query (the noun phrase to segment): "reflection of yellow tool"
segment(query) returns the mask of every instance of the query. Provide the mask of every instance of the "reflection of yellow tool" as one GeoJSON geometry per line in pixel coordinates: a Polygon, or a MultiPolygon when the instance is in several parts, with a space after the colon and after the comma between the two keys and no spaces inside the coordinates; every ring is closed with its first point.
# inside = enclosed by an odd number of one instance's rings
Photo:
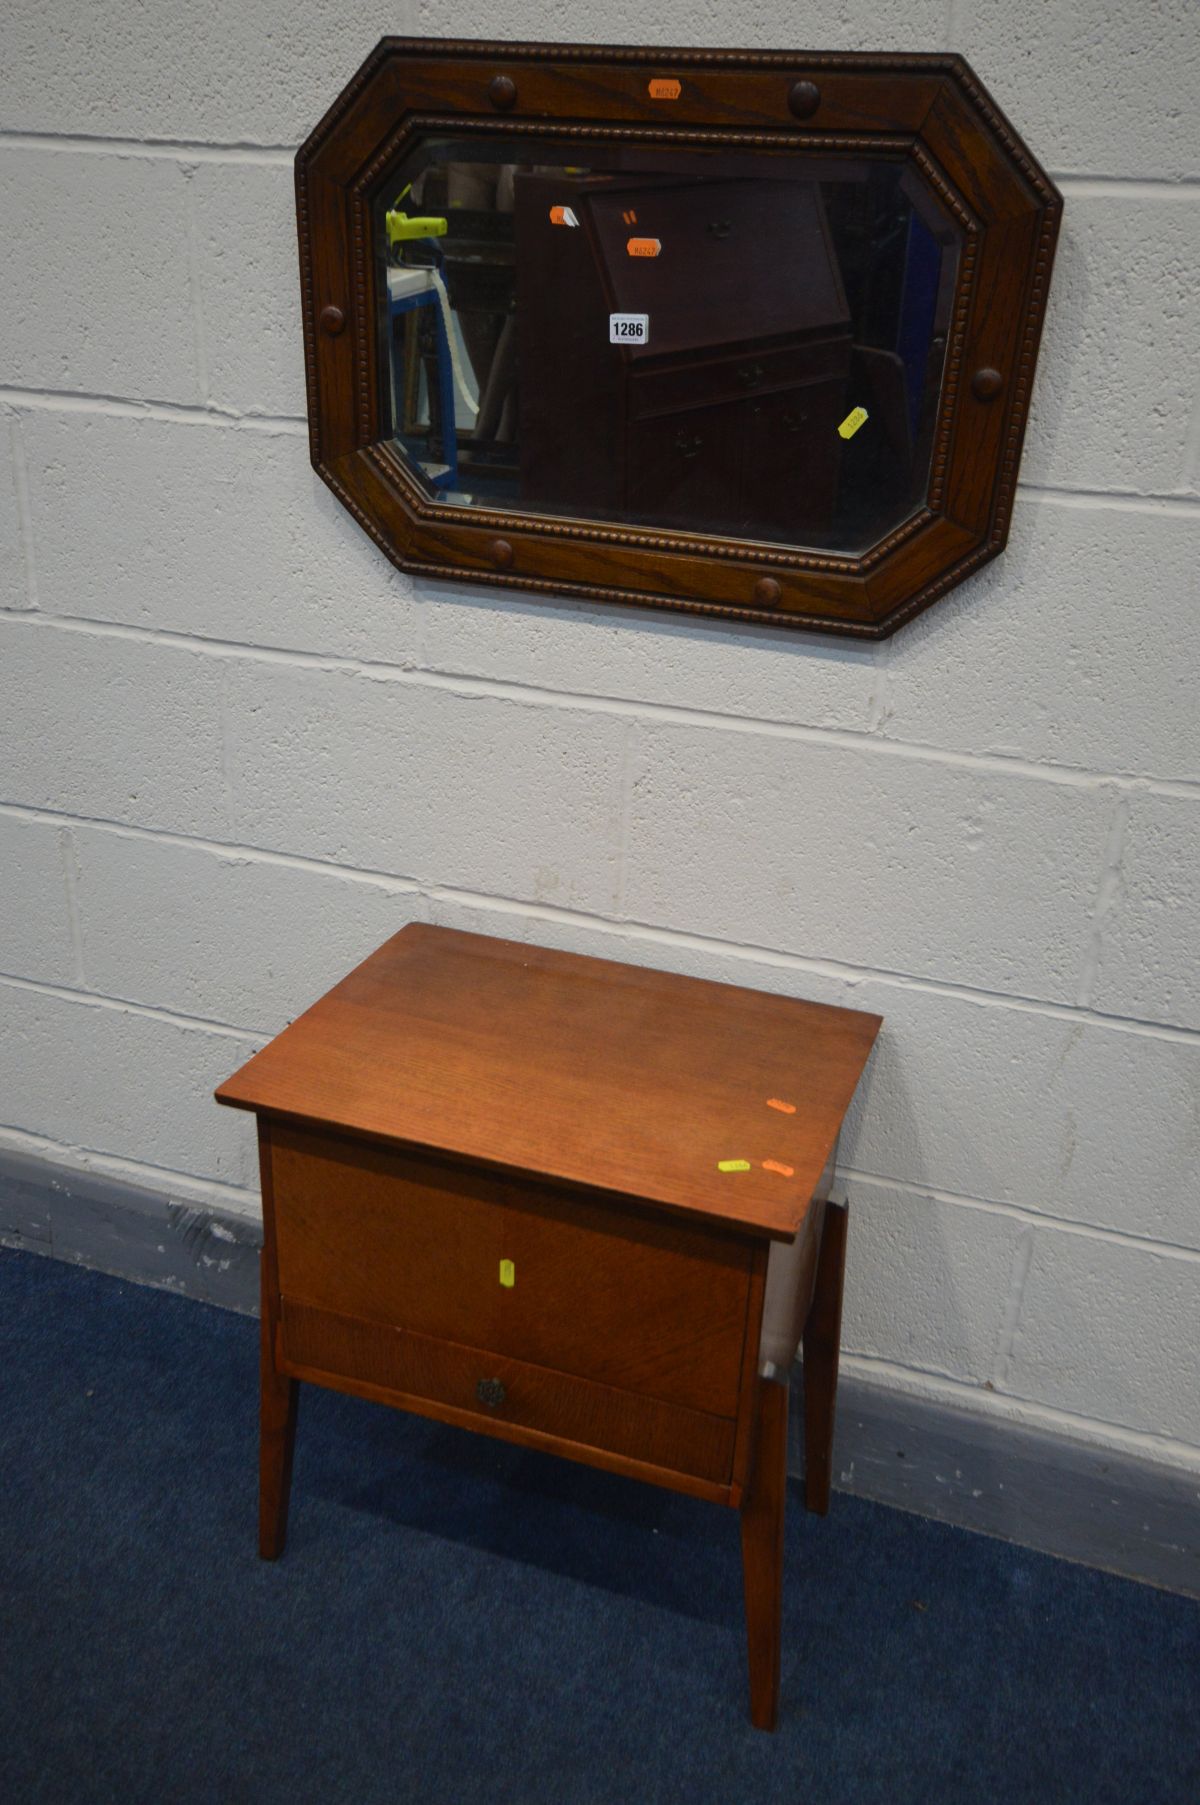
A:
{"type": "Polygon", "coordinates": [[[448,223],[445,217],[429,216],[410,216],[402,210],[396,209],[386,212],[385,220],[389,246],[393,248],[399,243],[412,240],[444,236],[448,230],[448,223]]]}
{"type": "Polygon", "coordinates": [[[410,216],[400,208],[400,204],[410,192],[411,182],[398,197],[394,208],[385,214],[385,224],[389,251],[395,254],[398,246],[404,242],[444,236],[448,231],[448,223],[445,217],[435,216],[410,216]]]}

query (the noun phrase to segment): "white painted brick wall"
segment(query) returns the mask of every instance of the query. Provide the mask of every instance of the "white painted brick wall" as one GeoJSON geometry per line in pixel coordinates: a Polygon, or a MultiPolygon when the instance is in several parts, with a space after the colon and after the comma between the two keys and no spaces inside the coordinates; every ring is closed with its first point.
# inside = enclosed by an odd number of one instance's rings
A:
{"type": "Polygon", "coordinates": [[[202,14],[179,0],[10,1],[0,22],[0,312],[7,326],[0,382],[0,1141],[253,1210],[255,1178],[249,1123],[211,1104],[211,1086],[394,927],[416,917],[883,1012],[888,1025],[843,1141],[842,1180],[853,1202],[847,1360],[886,1382],[1200,1468],[1200,989],[1200,708],[1200,399],[1196,294],[1200,288],[1200,41],[1191,0],[1124,8],[1109,0],[816,0],[804,10],[664,1],[649,19],[625,0],[441,8],[415,0],[346,13],[330,0],[219,0],[202,14]],[[632,42],[963,50],[1065,190],[1066,217],[1011,544],[1003,559],[879,649],[420,583],[395,574],[306,464],[290,155],[380,34],[407,30],[632,42]]]}
{"type": "Polygon", "coordinates": [[[21,480],[18,472],[23,469],[23,452],[19,417],[8,409],[0,408],[0,445],[4,450],[3,473],[0,477],[0,608],[6,611],[26,608],[29,604],[24,536],[21,515],[21,480]]]}
{"type": "MultiPolygon", "coordinates": [[[[1132,801],[1119,884],[1106,924],[1095,987],[1096,1006],[1114,1014],[1141,1015],[1152,1020],[1200,1029],[1200,795],[1186,799],[1139,795],[1132,801]]],[[[1195,730],[1197,703],[1193,693],[1190,711],[1195,730]]],[[[1181,702],[1186,717],[1189,703],[1181,702]]]]}
{"type": "Polygon", "coordinates": [[[1044,1228],[1033,1232],[1032,1260],[1024,1289],[1007,1380],[1014,1390],[1070,1412],[1087,1411],[1096,1394],[1105,1396],[1108,1419],[1129,1429],[1173,1437],[1193,1446],[1200,1443],[1200,1389],[1195,1382],[1197,1330],[1196,1289],[1198,1265],[1165,1256],[1156,1249],[1044,1228]]]}
{"type": "Polygon", "coordinates": [[[1002,558],[887,644],[882,729],[890,737],[956,751],[1195,783],[1200,771],[1195,673],[1200,669],[1200,510],[1190,503],[1150,513],[1114,508],[1099,499],[1043,499],[1030,492],[1018,506],[1009,545],[1002,558]]]}
{"type": "Polygon", "coordinates": [[[51,819],[35,820],[0,814],[0,880],[4,902],[0,915],[0,974],[68,987],[78,986],[80,975],[73,922],[69,864],[72,856],[70,829],[51,819]]]}
{"type": "Polygon", "coordinates": [[[22,1129],[64,1145],[110,1155],[131,1155],[151,1166],[245,1186],[254,1181],[255,1155],[248,1117],[213,1105],[212,1089],[256,1048],[249,1037],[215,1033],[191,1023],[0,981],[0,1005],[5,1029],[0,1038],[0,1093],[22,1129]]]}
{"type": "Polygon", "coordinates": [[[1130,190],[1118,187],[1068,193],[1022,470],[1022,480],[1082,489],[1168,495],[1196,487],[1187,470],[1193,413],[1181,378],[1194,362],[1194,298],[1200,278],[1200,219],[1191,194],[1179,196],[1170,189],[1130,190]]]}
{"type": "Polygon", "coordinates": [[[198,364],[196,311],[190,266],[186,171],[175,161],[129,155],[94,157],[57,149],[7,148],[0,166],[0,210],[6,222],[5,254],[0,260],[0,317],[4,318],[8,375],[26,387],[191,403],[203,400],[198,364]],[[144,255],[147,242],[156,246],[153,261],[144,255]]]}
{"type": "Polygon", "coordinates": [[[1004,1214],[869,1182],[856,1185],[848,1257],[843,1340],[848,1351],[897,1362],[977,1386],[989,1381],[1005,1337],[1005,1309],[1022,1226],[1004,1214]],[[905,1272],[907,1283],[897,1287],[896,1272],[905,1272]]]}
{"type": "Polygon", "coordinates": [[[43,611],[211,639],[404,664],[415,662],[415,611],[406,583],[350,519],[311,468],[306,433],[258,428],[219,431],[195,419],[148,418],[130,414],[32,412],[23,423],[39,604],[43,611]]]}
{"type": "Polygon", "coordinates": [[[638,732],[629,818],[625,909],[634,920],[851,963],[1061,1001],[1074,999],[1114,804],[1113,793],[1103,784],[1060,783],[1002,770],[886,753],[869,745],[828,745],[797,738],[655,723],[638,732]]]}
{"type": "Polygon", "coordinates": [[[77,903],[84,984],[90,991],[269,1036],[277,1032],[388,937],[424,913],[424,898],[415,885],[361,878],[341,870],[228,853],[206,844],[79,826],[72,830],[77,871],[77,903]]]}

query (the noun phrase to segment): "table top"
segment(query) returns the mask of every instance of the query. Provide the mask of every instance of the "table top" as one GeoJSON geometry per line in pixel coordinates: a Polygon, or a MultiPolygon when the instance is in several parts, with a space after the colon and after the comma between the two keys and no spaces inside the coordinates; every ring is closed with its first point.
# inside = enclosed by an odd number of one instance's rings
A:
{"type": "Polygon", "coordinates": [[[699,1218],[789,1240],[801,1226],[881,1023],[881,1017],[667,973],[414,923],[384,944],[217,1090],[217,1101],[407,1147],[434,1150],[506,1172],[631,1197],[699,1218]]]}

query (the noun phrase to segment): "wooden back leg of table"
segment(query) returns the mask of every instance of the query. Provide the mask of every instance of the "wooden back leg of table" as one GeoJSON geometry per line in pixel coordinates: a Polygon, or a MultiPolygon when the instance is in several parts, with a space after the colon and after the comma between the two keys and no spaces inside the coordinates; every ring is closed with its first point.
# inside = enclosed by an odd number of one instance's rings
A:
{"type": "Polygon", "coordinates": [[[260,1439],[259,1552],[262,1559],[274,1560],[283,1552],[286,1535],[297,1414],[298,1382],[276,1370],[274,1352],[277,1309],[276,1298],[268,1296],[264,1281],[262,1304],[260,1360],[260,1439]]]}
{"type": "Polygon", "coordinates": [[[823,1515],[829,1511],[848,1215],[848,1204],[826,1202],[812,1302],[802,1337],[805,1423],[805,1500],[808,1510],[823,1515]]]}
{"type": "Polygon", "coordinates": [[[754,1463],[740,1517],[750,1689],[751,1722],[760,1730],[776,1729],[780,1686],[783,1556],[787,1466],[788,1388],[786,1382],[760,1378],[758,1382],[758,1419],[754,1463]]]}

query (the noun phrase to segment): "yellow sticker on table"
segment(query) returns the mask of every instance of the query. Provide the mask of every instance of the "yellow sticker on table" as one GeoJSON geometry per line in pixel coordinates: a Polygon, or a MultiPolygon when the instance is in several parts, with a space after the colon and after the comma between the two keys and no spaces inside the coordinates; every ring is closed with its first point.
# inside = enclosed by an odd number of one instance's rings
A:
{"type": "Polygon", "coordinates": [[[869,418],[868,411],[862,406],[856,406],[846,417],[838,427],[838,433],[845,441],[851,438],[869,418]]]}
{"type": "Polygon", "coordinates": [[[501,1259],[499,1263],[499,1282],[502,1287],[511,1288],[515,1285],[515,1263],[509,1259],[501,1259]]]}
{"type": "Polygon", "coordinates": [[[723,1173],[751,1171],[751,1162],[743,1159],[732,1159],[717,1162],[717,1169],[723,1173]]]}

